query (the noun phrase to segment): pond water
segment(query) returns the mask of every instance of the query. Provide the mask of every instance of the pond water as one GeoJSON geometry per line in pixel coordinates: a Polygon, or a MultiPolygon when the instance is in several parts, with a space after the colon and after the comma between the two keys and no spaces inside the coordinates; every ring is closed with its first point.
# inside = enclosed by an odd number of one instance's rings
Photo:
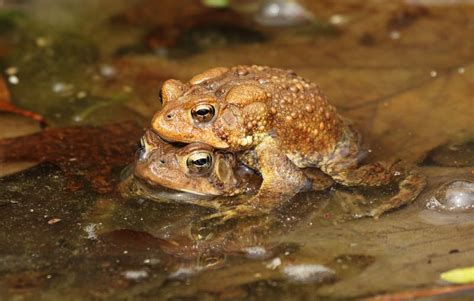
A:
{"type": "MultiPolygon", "coordinates": [[[[423,300],[434,300],[427,291],[440,291],[449,285],[439,280],[442,271],[474,265],[474,38],[474,4],[470,1],[298,1],[260,1],[76,0],[0,0],[0,244],[0,300],[332,300],[369,299],[388,294],[385,300],[402,300],[412,295],[393,295],[408,291],[423,291],[423,300]],[[336,186],[327,191],[301,193],[268,217],[235,219],[224,223],[204,219],[210,209],[170,202],[158,202],[142,199],[124,200],[116,191],[123,170],[134,158],[137,143],[154,113],[161,108],[157,95],[164,80],[173,78],[185,81],[210,67],[259,64],[289,69],[320,85],[341,114],[353,120],[364,138],[370,161],[399,159],[414,166],[426,177],[427,185],[415,202],[378,219],[354,218],[344,201],[355,196],[364,201],[363,206],[370,207],[393,195],[392,189],[349,189],[336,186]],[[45,120],[46,128],[30,118],[12,112],[12,104],[45,120]]],[[[474,287],[451,288],[453,292],[445,300],[473,300],[474,287]]]]}

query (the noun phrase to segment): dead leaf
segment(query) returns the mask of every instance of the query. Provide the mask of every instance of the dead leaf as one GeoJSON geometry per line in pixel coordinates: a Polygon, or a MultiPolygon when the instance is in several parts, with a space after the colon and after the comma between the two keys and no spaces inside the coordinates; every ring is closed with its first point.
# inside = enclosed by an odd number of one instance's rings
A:
{"type": "Polygon", "coordinates": [[[82,178],[90,182],[94,190],[100,193],[107,193],[112,191],[117,180],[112,177],[113,168],[122,167],[133,161],[137,143],[143,132],[142,128],[132,123],[121,123],[107,126],[102,128],[96,127],[79,127],[50,129],[31,135],[0,140],[0,163],[19,162],[47,162],[58,166],[71,179],[67,187],[71,190],[80,189],[83,185],[75,179],[82,178]]]}

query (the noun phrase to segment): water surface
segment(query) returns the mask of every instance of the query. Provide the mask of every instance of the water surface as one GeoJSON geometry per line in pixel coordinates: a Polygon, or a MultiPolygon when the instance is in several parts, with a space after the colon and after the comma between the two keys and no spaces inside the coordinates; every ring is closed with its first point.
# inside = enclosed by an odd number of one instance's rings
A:
{"type": "MultiPolygon", "coordinates": [[[[233,1],[231,9],[209,9],[194,1],[62,1],[54,0],[0,1],[0,67],[14,104],[43,115],[49,126],[44,131],[33,121],[12,113],[0,113],[0,138],[36,135],[0,141],[0,252],[0,300],[345,300],[447,285],[438,281],[441,272],[454,268],[474,265],[473,209],[451,211],[427,206],[433,198],[449,203],[457,186],[449,183],[463,183],[464,194],[473,185],[474,121],[474,5],[466,3],[411,1],[346,1],[336,4],[331,1],[300,1],[307,10],[302,19],[280,21],[282,27],[270,26],[253,1],[233,1]],[[369,207],[389,197],[391,190],[350,190],[338,187],[326,192],[300,194],[270,218],[242,219],[221,224],[201,220],[210,212],[205,208],[144,200],[124,200],[114,191],[122,170],[133,158],[136,143],[153,113],[161,107],[156,97],[163,80],[174,78],[186,81],[197,73],[215,66],[231,66],[239,64],[258,64],[290,69],[319,84],[343,115],[352,119],[363,134],[370,160],[398,159],[417,166],[429,183],[420,197],[412,204],[378,219],[353,219],[342,201],[347,196],[361,196],[369,207]]],[[[473,291],[455,298],[472,298],[473,291]]]]}

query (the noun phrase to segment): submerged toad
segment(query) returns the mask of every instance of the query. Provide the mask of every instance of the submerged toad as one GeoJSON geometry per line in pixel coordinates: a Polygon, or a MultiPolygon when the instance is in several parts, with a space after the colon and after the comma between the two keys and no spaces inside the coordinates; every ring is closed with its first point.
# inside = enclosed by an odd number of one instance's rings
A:
{"type": "MultiPolygon", "coordinates": [[[[166,140],[187,143],[202,142],[219,149],[236,153],[240,161],[244,162],[261,173],[263,181],[258,193],[249,202],[252,208],[265,212],[296,195],[307,183],[307,177],[302,169],[308,167],[316,167],[342,185],[353,186],[363,185],[374,186],[389,184],[397,173],[394,163],[379,162],[360,166],[361,151],[359,135],[347,120],[340,116],[317,85],[298,76],[291,71],[259,66],[239,66],[231,68],[215,68],[193,77],[187,84],[173,79],[165,82],[161,90],[163,107],[153,118],[152,125],[153,130],[166,140]]],[[[413,200],[420,192],[424,185],[423,179],[411,172],[399,183],[400,191],[386,203],[367,214],[377,217],[386,211],[396,208],[413,200]]]]}
{"type": "Polygon", "coordinates": [[[194,143],[179,147],[164,142],[154,133],[147,131],[141,140],[140,147],[134,169],[134,174],[151,186],[162,186],[171,189],[190,193],[199,196],[232,196],[250,191],[253,178],[258,176],[255,172],[237,161],[232,153],[227,153],[216,151],[209,145],[202,143],[194,143]]]}
{"type": "MultiPolygon", "coordinates": [[[[238,162],[234,154],[216,150],[212,147],[203,143],[193,143],[180,147],[165,142],[152,132],[148,130],[141,140],[139,149],[133,169],[133,174],[146,183],[148,187],[138,186],[140,190],[135,189],[135,194],[148,198],[162,201],[169,199],[180,202],[185,202],[220,210],[224,208],[221,203],[229,203],[222,198],[211,201],[212,198],[234,196],[245,194],[255,193],[261,182],[260,175],[242,163],[238,162]],[[164,192],[163,188],[169,189],[164,192]]],[[[331,185],[332,181],[313,170],[305,170],[306,174],[318,187],[307,185],[307,189],[320,190],[331,185]]],[[[127,183],[122,188],[130,187],[135,183],[127,183]]]]}

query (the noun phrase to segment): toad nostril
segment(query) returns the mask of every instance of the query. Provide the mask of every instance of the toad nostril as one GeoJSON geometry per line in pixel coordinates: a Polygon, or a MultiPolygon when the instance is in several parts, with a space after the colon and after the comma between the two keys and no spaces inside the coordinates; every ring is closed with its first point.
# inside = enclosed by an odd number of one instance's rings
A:
{"type": "Polygon", "coordinates": [[[169,121],[170,118],[171,120],[173,116],[171,115],[173,114],[167,114],[166,117],[169,121]]]}
{"type": "Polygon", "coordinates": [[[161,163],[162,164],[166,163],[165,162],[165,160],[162,159],[158,161],[161,163]]]}

